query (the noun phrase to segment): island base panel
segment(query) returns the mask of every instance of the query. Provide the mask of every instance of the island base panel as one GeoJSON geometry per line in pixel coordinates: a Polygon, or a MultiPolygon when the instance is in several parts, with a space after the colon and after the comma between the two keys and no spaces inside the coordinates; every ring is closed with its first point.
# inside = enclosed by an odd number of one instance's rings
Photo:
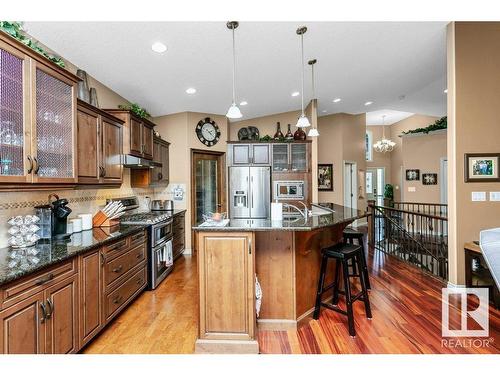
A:
{"type": "Polygon", "coordinates": [[[254,340],[213,340],[197,339],[195,345],[195,354],[259,354],[259,346],[258,341],[254,340]]]}

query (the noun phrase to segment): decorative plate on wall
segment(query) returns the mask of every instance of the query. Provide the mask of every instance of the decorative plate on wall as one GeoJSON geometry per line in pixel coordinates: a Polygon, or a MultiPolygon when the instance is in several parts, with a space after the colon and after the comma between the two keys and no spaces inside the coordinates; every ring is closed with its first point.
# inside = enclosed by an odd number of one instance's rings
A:
{"type": "Polygon", "coordinates": [[[418,169],[407,169],[406,172],[406,180],[409,181],[413,181],[420,180],[420,170],[418,169]]]}
{"type": "Polygon", "coordinates": [[[437,185],[437,173],[423,173],[422,176],[422,181],[423,185],[437,185]]]}

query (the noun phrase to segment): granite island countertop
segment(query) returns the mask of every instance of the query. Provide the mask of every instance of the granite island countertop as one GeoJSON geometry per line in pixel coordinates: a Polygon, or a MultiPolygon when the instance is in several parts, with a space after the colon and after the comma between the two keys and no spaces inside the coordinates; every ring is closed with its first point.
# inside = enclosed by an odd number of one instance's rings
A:
{"type": "Polygon", "coordinates": [[[315,216],[310,216],[306,219],[301,216],[281,221],[274,221],[266,219],[233,219],[229,220],[228,224],[224,226],[206,226],[199,223],[191,228],[198,231],[264,231],[277,230],[300,231],[309,231],[317,229],[351,222],[364,217],[367,215],[365,212],[340,205],[329,203],[320,203],[319,205],[328,208],[334,212],[315,216]]]}
{"type": "Polygon", "coordinates": [[[4,284],[36,272],[40,270],[74,257],[80,254],[107,244],[119,239],[139,232],[145,229],[149,225],[120,225],[110,230],[107,228],[96,228],[73,234],[69,240],[61,241],[40,241],[34,246],[23,249],[18,249],[4,248],[0,249],[0,285],[4,284]]]}

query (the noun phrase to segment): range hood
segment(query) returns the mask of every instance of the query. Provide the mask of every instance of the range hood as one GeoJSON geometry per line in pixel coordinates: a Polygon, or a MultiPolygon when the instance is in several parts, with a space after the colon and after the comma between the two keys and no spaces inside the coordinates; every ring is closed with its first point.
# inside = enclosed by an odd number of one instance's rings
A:
{"type": "Polygon", "coordinates": [[[145,169],[157,167],[162,167],[162,163],[160,163],[150,160],[142,158],[126,154],[128,155],[122,155],[122,165],[127,168],[136,169],[145,169]]]}

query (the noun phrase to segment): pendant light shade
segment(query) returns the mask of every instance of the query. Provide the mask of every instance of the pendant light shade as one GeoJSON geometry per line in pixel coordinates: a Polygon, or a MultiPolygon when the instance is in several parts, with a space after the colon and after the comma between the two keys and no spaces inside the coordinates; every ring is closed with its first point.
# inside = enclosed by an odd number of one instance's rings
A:
{"type": "Polygon", "coordinates": [[[232,103],[232,104],[229,108],[225,116],[231,119],[237,119],[242,117],[242,114],[238,106],[234,103],[232,103]]]}
{"type": "MultiPolygon", "coordinates": [[[[314,66],[315,65],[317,61],[316,59],[311,59],[313,60],[308,61],[308,63],[311,67],[312,87],[312,99],[316,99],[315,85],[314,66]]],[[[309,131],[308,134],[309,137],[317,137],[320,135],[318,129],[313,126],[309,131]]]]}
{"type": "Polygon", "coordinates": [[[233,119],[237,119],[242,117],[242,113],[236,104],[235,83],[236,62],[235,53],[235,33],[234,35],[235,30],[240,24],[236,21],[229,21],[226,25],[228,29],[232,30],[232,45],[233,59],[232,82],[232,103],[227,112],[226,117],[233,119]]]}
{"type": "Polygon", "coordinates": [[[311,126],[311,125],[304,112],[304,55],[303,36],[307,30],[307,27],[303,26],[298,28],[295,33],[300,36],[301,46],[301,84],[302,88],[301,93],[301,114],[297,122],[296,126],[302,128],[311,126]]]}

